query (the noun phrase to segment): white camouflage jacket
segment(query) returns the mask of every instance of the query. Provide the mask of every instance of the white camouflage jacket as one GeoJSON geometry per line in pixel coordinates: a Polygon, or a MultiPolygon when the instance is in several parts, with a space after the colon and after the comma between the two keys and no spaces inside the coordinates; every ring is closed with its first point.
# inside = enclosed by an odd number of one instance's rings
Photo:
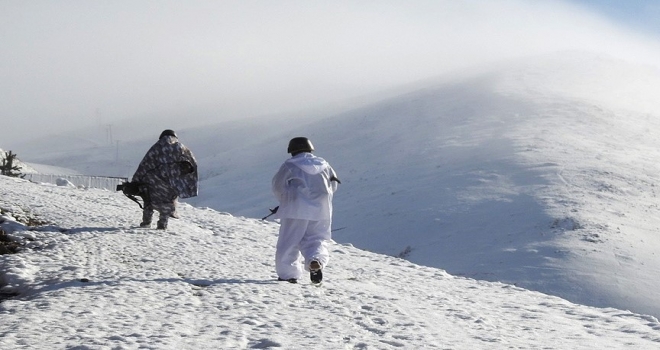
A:
{"type": "Polygon", "coordinates": [[[310,153],[304,152],[293,157],[284,162],[272,180],[272,190],[279,202],[279,208],[277,212],[277,217],[318,221],[332,219],[332,197],[338,186],[337,175],[327,161],[310,153]]]}

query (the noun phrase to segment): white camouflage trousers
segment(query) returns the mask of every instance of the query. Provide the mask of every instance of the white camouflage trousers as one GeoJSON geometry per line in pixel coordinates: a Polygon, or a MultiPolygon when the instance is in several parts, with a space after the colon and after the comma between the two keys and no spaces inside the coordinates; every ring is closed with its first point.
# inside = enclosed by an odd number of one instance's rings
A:
{"type": "Polygon", "coordinates": [[[280,219],[280,227],[276,250],[276,271],[279,277],[283,279],[300,279],[304,271],[308,269],[309,263],[314,260],[318,261],[324,268],[329,260],[329,253],[327,247],[328,242],[331,238],[331,221],[327,220],[319,221],[315,221],[296,219],[280,219]]]}

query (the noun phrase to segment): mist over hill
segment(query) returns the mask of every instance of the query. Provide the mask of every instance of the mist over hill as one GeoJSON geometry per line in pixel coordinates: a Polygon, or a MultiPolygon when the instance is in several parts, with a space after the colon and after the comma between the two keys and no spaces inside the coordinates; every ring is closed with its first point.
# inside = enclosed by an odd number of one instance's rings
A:
{"type": "MultiPolygon", "coordinates": [[[[656,68],[637,65],[604,56],[573,52],[509,61],[427,81],[397,96],[340,113],[292,119],[284,118],[229,122],[178,131],[181,141],[192,149],[200,163],[200,196],[186,202],[255,219],[265,215],[276,203],[270,191],[270,178],[287,157],[286,144],[292,136],[310,136],[318,155],[330,161],[343,182],[335,198],[334,240],[379,253],[402,257],[419,264],[445,269],[452,274],[508,283],[556,295],[577,303],[595,306],[609,306],[659,316],[660,263],[652,247],[660,245],[658,206],[655,185],[660,179],[658,140],[660,105],[655,97],[660,89],[660,74],[656,68]]],[[[122,141],[120,146],[110,144],[53,152],[62,141],[25,148],[25,161],[67,166],[86,173],[129,176],[162,128],[157,127],[138,139],[122,141]]]]}

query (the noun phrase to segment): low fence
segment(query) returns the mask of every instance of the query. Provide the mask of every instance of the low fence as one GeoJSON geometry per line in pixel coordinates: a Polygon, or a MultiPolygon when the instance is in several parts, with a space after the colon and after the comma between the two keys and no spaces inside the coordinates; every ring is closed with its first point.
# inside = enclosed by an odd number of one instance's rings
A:
{"type": "Polygon", "coordinates": [[[116,190],[117,185],[127,181],[129,179],[122,177],[90,176],[84,175],[62,175],[40,174],[26,174],[25,179],[33,182],[58,184],[64,180],[65,180],[77,187],[105,189],[112,191],[116,190]]]}

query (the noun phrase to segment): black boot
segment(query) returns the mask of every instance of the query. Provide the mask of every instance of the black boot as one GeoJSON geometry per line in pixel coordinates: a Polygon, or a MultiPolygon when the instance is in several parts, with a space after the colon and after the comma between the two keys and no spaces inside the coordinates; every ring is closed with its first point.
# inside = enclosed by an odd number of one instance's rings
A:
{"type": "Polygon", "coordinates": [[[279,278],[278,276],[278,281],[285,281],[290,283],[295,284],[297,283],[297,279],[293,278],[287,279],[279,278]]]}
{"type": "Polygon", "coordinates": [[[323,277],[321,264],[317,261],[313,260],[310,264],[310,279],[313,284],[316,284],[321,283],[323,277]]]}

